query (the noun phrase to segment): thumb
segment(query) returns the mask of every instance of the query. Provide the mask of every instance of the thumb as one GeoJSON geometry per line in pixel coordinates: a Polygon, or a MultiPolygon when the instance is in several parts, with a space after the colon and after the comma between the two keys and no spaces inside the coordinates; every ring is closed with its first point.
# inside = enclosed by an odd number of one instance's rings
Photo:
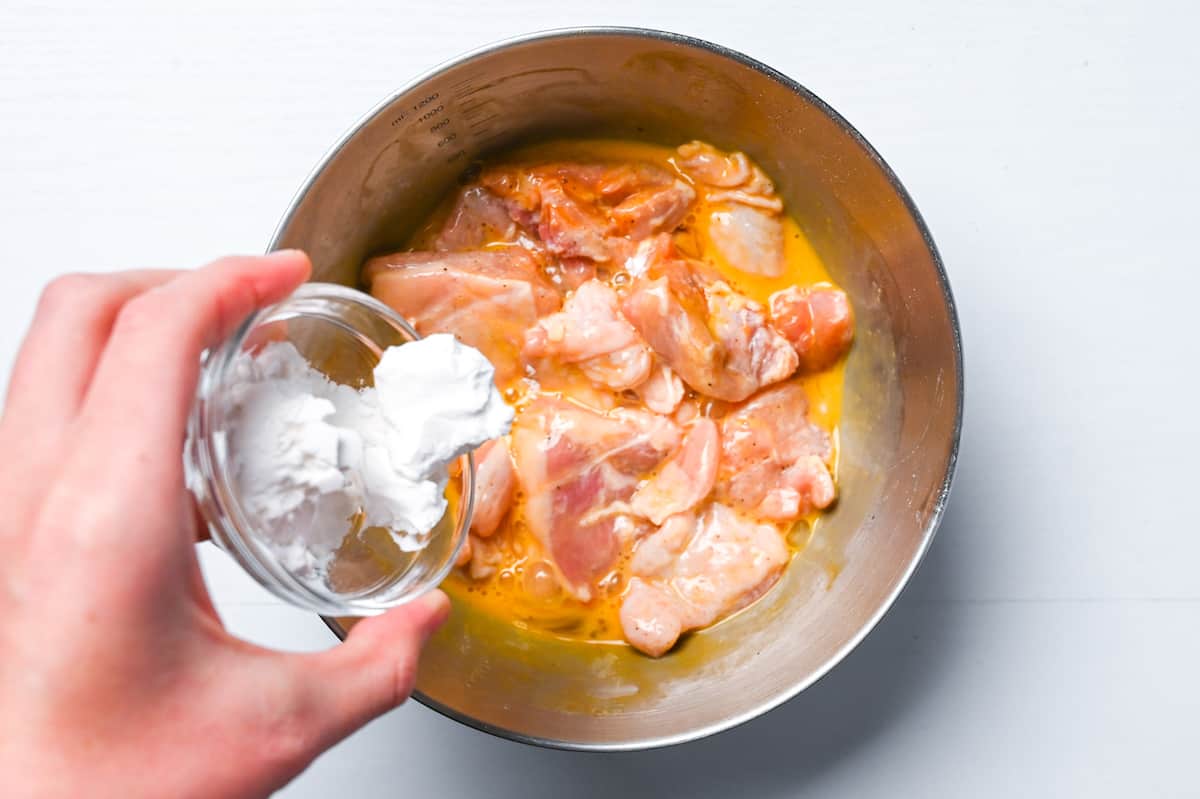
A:
{"type": "Polygon", "coordinates": [[[319,729],[314,736],[322,749],[327,748],[375,718],[403,703],[414,689],[420,652],[426,641],[447,618],[450,608],[448,597],[439,589],[377,617],[366,618],[357,623],[343,643],[327,651],[309,656],[313,660],[305,670],[311,681],[309,687],[315,723],[319,729]]]}

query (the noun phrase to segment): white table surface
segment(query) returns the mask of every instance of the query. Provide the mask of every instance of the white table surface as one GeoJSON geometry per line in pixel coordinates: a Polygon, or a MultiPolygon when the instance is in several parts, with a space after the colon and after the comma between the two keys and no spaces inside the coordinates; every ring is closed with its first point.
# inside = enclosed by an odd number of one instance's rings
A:
{"type": "MultiPolygon", "coordinates": [[[[727,734],[670,750],[626,755],[591,755],[544,751],[490,738],[411,703],[337,746],[283,792],[288,797],[509,796],[1199,796],[1195,751],[1200,699],[1200,553],[1196,325],[1200,270],[1196,254],[1200,60],[1192,3],[909,3],[679,2],[510,0],[504,3],[229,3],[202,10],[167,10],[168,4],[83,3],[53,10],[2,0],[0,21],[0,384],[43,284],[60,271],[196,264],[224,252],[260,252],[292,193],[323,152],[358,116],[414,74],[466,49],[527,30],[581,24],[629,24],[678,30],[738,48],[797,78],[849,118],[890,162],[921,207],[945,258],[963,322],[967,371],[966,425],[952,506],[931,553],[900,602],[868,640],[825,680],[783,708],[727,734]]],[[[206,544],[202,562],[226,624],[249,639],[296,650],[328,646],[331,638],[317,619],[279,605],[206,544]]]]}

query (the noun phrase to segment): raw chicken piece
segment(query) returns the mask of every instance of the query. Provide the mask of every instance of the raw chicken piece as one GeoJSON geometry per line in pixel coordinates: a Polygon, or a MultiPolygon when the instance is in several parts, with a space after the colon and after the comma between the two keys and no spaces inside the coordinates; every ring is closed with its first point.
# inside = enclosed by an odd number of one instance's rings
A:
{"type": "Polygon", "coordinates": [[[769,177],[742,152],[725,153],[704,142],[694,141],[677,147],[679,166],[686,174],[707,187],[706,195],[710,202],[731,202],[778,213],[782,211],[782,202],[775,194],[774,186],[769,177]]]}
{"type": "Polygon", "coordinates": [[[773,525],[754,521],[719,503],[711,503],[701,515],[694,535],[665,579],[675,591],[690,607],[686,625],[691,628],[706,626],[749,604],[763,594],[774,582],[789,557],[783,534],[773,525]]]}
{"type": "Polygon", "coordinates": [[[614,517],[614,532],[623,551],[627,551],[636,542],[655,532],[658,528],[646,519],[633,514],[627,503],[616,502],[602,512],[614,517]]]}
{"type": "Polygon", "coordinates": [[[607,173],[607,185],[601,187],[606,191],[605,202],[612,204],[610,212],[610,234],[636,242],[664,233],[669,233],[678,227],[690,211],[696,196],[693,188],[667,171],[648,164],[623,165],[607,173]]]}
{"type": "Polygon", "coordinates": [[[538,231],[542,240],[551,252],[563,258],[586,258],[596,262],[606,262],[613,259],[608,244],[609,221],[604,212],[586,199],[578,198],[569,192],[563,179],[546,176],[540,184],[540,213],[538,231]]]}
{"type": "Polygon", "coordinates": [[[540,396],[520,411],[513,426],[512,445],[520,483],[526,496],[525,519],[531,532],[541,543],[560,574],[567,591],[584,602],[591,598],[597,580],[611,568],[619,552],[616,524],[623,507],[636,488],[639,476],[655,468],[680,443],[680,430],[668,419],[648,412],[624,408],[602,413],[577,403],[550,396],[540,396]]]}
{"type": "Polygon", "coordinates": [[[794,350],[785,339],[768,324],[765,309],[759,304],[736,292],[725,283],[718,281],[705,287],[711,329],[722,344],[726,354],[725,369],[736,374],[752,376],[756,386],[768,385],[784,380],[796,371],[799,360],[794,350]]]}
{"type": "Polygon", "coordinates": [[[683,631],[706,626],[751,603],[772,586],[787,561],[788,551],[780,531],[772,525],[748,520],[721,503],[710,503],[702,513],[690,537],[683,533],[691,514],[669,519],[659,532],[642,541],[634,555],[632,578],[619,614],[624,634],[630,644],[651,656],[658,657],[670,649],[683,631]],[[638,557],[641,550],[648,549],[651,555],[638,557]]]}
{"type": "Polygon", "coordinates": [[[478,249],[491,242],[500,241],[516,242],[521,231],[508,213],[507,207],[502,199],[485,188],[472,185],[462,190],[435,241],[434,248],[439,251],[478,249]]]}
{"type": "Polygon", "coordinates": [[[540,276],[534,260],[522,250],[514,247],[501,250],[448,253],[414,252],[392,254],[373,258],[365,265],[363,277],[373,295],[407,318],[422,335],[441,332],[452,333],[463,342],[480,350],[496,368],[496,382],[501,388],[521,374],[520,344],[525,331],[542,315],[558,310],[560,297],[540,276]]]}
{"type": "Polygon", "coordinates": [[[677,424],[684,425],[688,424],[703,415],[701,406],[701,402],[698,397],[697,399],[680,404],[672,415],[672,417],[677,424]]]}
{"type": "Polygon", "coordinates": [[[464,549],[469,547],[471,554],[467,569],[468,575],[475,580],[485,579],[493,575],[504,564],[505,556],[495,538],[481,538],[471,533],[464,549]]]}
{"type": "Polygon", "coordinates": [[[635,241],[642,240],[662,231],[670,231],[676,228],[686,216],[695,198],[695,191],[681,181],[676,180],[669,184],[640,190],[626,198],[611,211],[612,231],[635,241]]]}
{"type": "Polygon", "coordinates": [[[523,227],[531,229],[536,228],[540,206],[539,177],[534,174],[535,170],[522,167],[504,166],[490,168],[483,171],[479,178],[479,183],[493,193],[503,199],[511,218],[523,227]]]}
{"type": "Polygon", "coordinates": [[[678,155],[677,163],[684,172],[701,182],[713,187],[728,189],[749,184],[757,177],[756,172],[761,172],[743,152],[724,153],[711,145],[701,141],[694,140],[678,147],[676,151],[678,155]]]}
{"type": "Polygon", "coordinates": [[[782,205],[769,178],[743,153],[723,153],[710,145],[700,142],[691,142],[677,148],[679,167],[702,186],[710,208],[707,231],[711,243],[727,263],[744,272],[772,277],[782,276],[785,267],[782,205]]]}
{"type": "Polygon", "coordinates": [[[684,435],[680,448],[666,460],[655,474],[639,487],[632,497],[630,505],[634,512],[648,519],[656,525],[662,525],[668,517],[691,509],[701,502],[713,488],[717,472],[720,444],[717,426],[710,418],[702,417],[694,420],[684,435]]]}
{"type": "Polygon", "coordinates": [[[622,311],[655,353],[695,390],[710,394],[716,386],[722,353],[707,326],[707,310],[702,290],[698,287],[684,265],[669,264],[669,271],[657,277],[646,276],[636,279],[622,302],[622,311]]]}
{"type": "Polygon", "coordinates": [[[624,262],[625,271],[631,278],[646,276],[651,269],[679,257],[672,235],[664,234],[659,234],[638,242],[633,254],[624,262]]]}
{"type": "Polygon", "coordinates": [[[526,332],[523,354],[526,358],[552,357],[563,363],[576,363],[590,380],[618,391],[642,384],[651,372],[651,356],[648,348],[636,331],[620,313],[616,293],[605,284],[597,280],[588,280],[567,297],[562,311],[545,317],[526,332]]]}
{"type": "Polygon", "coordinates": [[[487,443],[475,451],[475,500],[470,531],[478,537],[487,537],[495,533],[511,504],[516,482],[515,472],[506,439],[501,438],[487,443]]]}
{"type": "Polygon", "coordinates": [[[784,250],[784,232],[779,216],[754,207],[737,204],[713,206],[709,216],[707,235],[713,246],[725,261],[740,271],[770,277],[779,277],[785,270],[784,250]]]}
{"type": "Polygon", "coordinates": [[[686,611],[676,597],[660,588],[635,576],[630,582],[618,613],[625,638],[635,648],[652,657],[660,657],[673,647],[682,633],[686,611]]]}
{"type": "Polygon", "coordinates": [[[634,388],[635,395],[652,411],[665,415],[671,415],[676,409],[684,397],[684,386],[678,376],[666,365],[655,359],[646,380],[634,388]]]}
{"type": "Polygon", "coordinates": [[[722,451],[717,481],[717,496],[756,517],[785,521],[795,520],[812,510],[828,507],[834,499],[834,486],[827,464],[833,452],[828,434],[807,420],[808,400],[803,388],[795,383],[788,383],[765,391],[724,417],[721,426],[722,451]]]}
{"type": "Polygon", "coordinates": [[[790,287],[770,295],[769,303],[773,327],[786,337],[798,354],[801,368],[807,372],[819,371],[832,365],[846,352],[854,336],[854,319],[848,298],[842,290],[826,287],[804,288],[790,287]]]}
{"type": "Polygon", "coordinates": [[[655,165],[643,162],[629,162],[625,163],[611,163],[593,166],[598,167],[594,190],[609,205],[619,205],[640,192],[652,189],[682,186],[681,192],[686,196],[695,195],[688,186],[680,181],[670,172],[655,165]]]}
{"type": "Polygon", "coordinates": [[[633,252],[635,242],[655,234],[674,230],[687,214],[696,195],[693,189],[667,171],[649,164],[609,164],[564,162],[519,169],[511,168],[487,170],[481,175],[480,182],[505,201],[511,218],[523,226],[535,227],[549,251],[563,259],[587,259],[593,263],[621,265],[633,252]]]}
{"type": "Polygon", "coordinates": [[[597,277],[598,271],[595,262],[587,258],[580,257],[572,258],[555,258],[550,255],[543,264],[542,269],[547,278],[560,292],[564,293],[575,289],[587,281],[597,277]]]}
{"type": "Polygon", "coordinates": [[[703,265],[670,257],[648,265],[644,275],[635,279],[622,304],[622,311],[655,353],[695,391],[710,397],[733,402],[741,401],[765,385],[787,378],[795,369],[799,361],[789,343],[767,325],[763,308],[705,273],[703,265]]]}
{"type": "Polygon", "coordinates": [[[697,519],[694,513],[686,512],[671,516],[665,520],[657,530],[641,539],[636,548],[630,562],[630,570],[631,574],[646,578],[656,577],[666,572],[686,546],[696,528],[697,519]]]}

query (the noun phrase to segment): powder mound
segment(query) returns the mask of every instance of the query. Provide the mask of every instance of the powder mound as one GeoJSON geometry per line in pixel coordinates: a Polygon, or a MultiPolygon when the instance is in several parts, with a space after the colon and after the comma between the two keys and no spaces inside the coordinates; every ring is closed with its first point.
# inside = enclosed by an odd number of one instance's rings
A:
{"type": "Polygon", "coordinates": [[[374,386],[358,390],[334,383],[310,365],[291,343],[277,342],[241,355],[233,365],[231,387],[226,399],[223,444],[229,470],[252,529],[289,570],[302,579],[322,581],[334,553],[354,527],[388,529],[401,551],[417,551],[428,545],[430,533],[445,514],[449,465],[462,455],[509,431],[514,415],[494,386],[494,368],[480,352],[457,341],[452,335],[440,334],[386,350],[374,371],[374,386]]]}

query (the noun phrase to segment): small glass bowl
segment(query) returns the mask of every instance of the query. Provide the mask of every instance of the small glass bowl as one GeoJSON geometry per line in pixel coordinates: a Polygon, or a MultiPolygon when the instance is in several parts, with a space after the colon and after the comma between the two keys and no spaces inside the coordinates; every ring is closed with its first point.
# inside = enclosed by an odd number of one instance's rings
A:
{"type": "Polygon", "coordinates": [[[293,605],[329,616],[372,616],[416,598],[437,586],[450,571],[466,539],[472,514],[474,493],[474,463],[471,454],[463,457],[447,489],[448,511],[432,532],[427,546],[415,552],[401,552],[384,529],[372,528],[348,533],[320,582],[303,578],[278,558],[245,512],[226,455],[226,398],[235,360],[242,352],[253,352],[271,342],[288,341],[317,369],[333,381],[358,389],[372,385],[372,372],[386,348],[412,342],[420,336],[400,315],[367,294],[336,284],[307,283],[286,299],[249,317],[226,342],[204,354],[184,455],[187,481],[214,540],[266,589],[293,605]]]}

